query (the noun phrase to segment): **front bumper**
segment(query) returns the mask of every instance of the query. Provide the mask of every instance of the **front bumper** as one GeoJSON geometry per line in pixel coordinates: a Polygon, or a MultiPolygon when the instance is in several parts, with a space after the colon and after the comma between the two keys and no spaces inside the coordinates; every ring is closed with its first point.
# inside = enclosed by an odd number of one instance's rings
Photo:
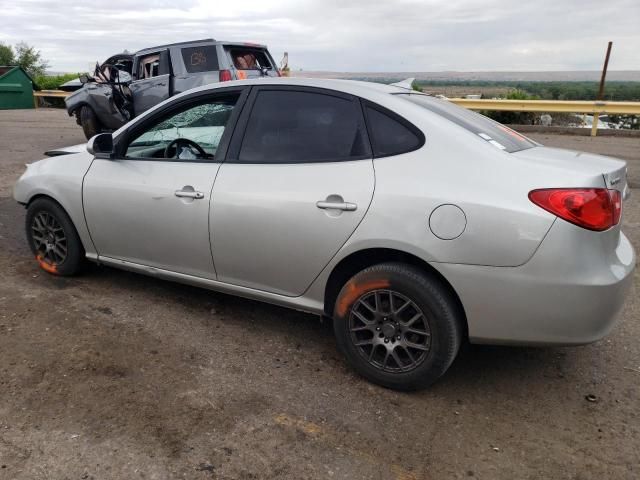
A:
{"type": "Polygon", "coordinates": [[[450,282],[460,297],[467,317],[469,336],[471,343],[537,345],[576,345],[589,343],[599,340],[611,331],[622,308],[633,279],[632,273],[636,263],[636,255],[627,237],[616,229],[599,233],[587,231],[558,219],[554,224],[538,250],[528,262],[518,268],[444,264],[433,264],[450,282]]]}

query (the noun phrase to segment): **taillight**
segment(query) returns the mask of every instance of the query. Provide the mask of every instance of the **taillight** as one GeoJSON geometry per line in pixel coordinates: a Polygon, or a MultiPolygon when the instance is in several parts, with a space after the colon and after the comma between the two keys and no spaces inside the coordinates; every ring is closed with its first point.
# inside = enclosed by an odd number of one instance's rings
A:
{"type": "Polygon", "coordinates": [[[613,226],[619,223],[621,218],[622,210],[622,195],[620,191],[616,190],[608,190],[613,204],[613,212],[614,210],[613,219],[613,226]]]}
{"type": "Polygon", "coordinates": [[[232,75],[230,70],[220,70],[219,75],[219,80],[220,82],[231,81],[232,79],[232,75]]]}
{"type": "Polygon", "coordinates": [[[567,221],[584,228],[596,231],[604,231],[620,222],[621,212],[621,195],[619,191],[600,188],[554,188],[552,189],[542,189],[534,190],[529,193],[529,198],[533,203],[567,221]]]}

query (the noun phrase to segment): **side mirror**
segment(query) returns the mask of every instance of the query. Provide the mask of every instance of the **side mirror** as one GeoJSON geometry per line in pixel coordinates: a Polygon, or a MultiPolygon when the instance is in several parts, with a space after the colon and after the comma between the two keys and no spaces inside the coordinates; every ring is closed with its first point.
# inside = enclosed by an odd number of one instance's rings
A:
{"type": "Polygon", "coordinates": [[[83,84],[85,84],[89,82],[89,77],[87,74],[83,74],[79,76],[79,81],[83,84]]]}
{"type": "Polygon", "coordinates": [[[113,159],[114,155],[113,137],[111,133],[103,133],[96,135],[89,140],[86,147],[88,152],[98,159],[113,159]]]}

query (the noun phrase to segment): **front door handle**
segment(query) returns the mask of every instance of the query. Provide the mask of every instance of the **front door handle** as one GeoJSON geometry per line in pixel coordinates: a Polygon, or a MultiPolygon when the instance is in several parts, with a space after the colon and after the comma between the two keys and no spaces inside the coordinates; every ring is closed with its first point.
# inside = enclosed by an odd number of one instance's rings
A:
{"type": "Polygon", "coordinates": [[[204,197],[204,193],[199,191],[187,190],[178,190],[174,193],[176,197],[186,198],[197,199],[203,199],[204,197]]]}
{"type": "Polygon", "coordinates": [[[333,209],[347,211],[356,211],[357,207],[356,203],[344,202],[319,201],[318,201],[316,204],[317,208],[322,209],[333,209]]]}

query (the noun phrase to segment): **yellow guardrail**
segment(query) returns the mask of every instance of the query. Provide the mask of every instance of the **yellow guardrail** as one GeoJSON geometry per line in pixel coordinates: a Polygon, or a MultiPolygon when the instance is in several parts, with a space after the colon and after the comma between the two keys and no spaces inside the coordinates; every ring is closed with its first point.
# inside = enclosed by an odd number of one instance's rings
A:
{"type": "Polygon", "coordinates": [[[38,98],[53,97],[61,98],[65,98],[73,92],[69,92],[60,90],[41,90],[33,92],[34,102],[34,107],[38,109],[39,105],[38,98]]]}
{"type": "Polygon", "coordinates": [[[515,100],[493,99],[481,99],[449,98],[450,101],[466,108],[474,110],[509,111],[534,112],[556,112],[575,113],[598,114],[602,115],[607,114],[624,114],[633,115],[640,114],[640,102],[585,101],[540,100],[515,100]]]}
{"type": "Polygon", "coordinates": [[[530,112],[548,112],[593,114],[593,122],[591,135],[596,136],[599,115],[612,114],[640,115],[640,102],[585,101],[539,100],[519,100],[451,98],[450,101],[456,104],[472,110],[505,111],[530,112]]]}

